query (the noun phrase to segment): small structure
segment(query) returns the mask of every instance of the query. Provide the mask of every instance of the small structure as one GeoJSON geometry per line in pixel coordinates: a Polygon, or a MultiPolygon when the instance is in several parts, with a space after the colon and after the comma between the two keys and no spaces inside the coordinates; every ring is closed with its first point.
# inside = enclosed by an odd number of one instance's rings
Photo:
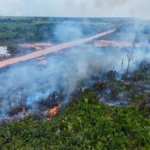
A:
{"type": "Polygon", "coordinates": [[[9,57],[10,55],[7,50],[7,46],[0,46],[0,57],[3,57],[1,58],[5,57],[9,57]]]}

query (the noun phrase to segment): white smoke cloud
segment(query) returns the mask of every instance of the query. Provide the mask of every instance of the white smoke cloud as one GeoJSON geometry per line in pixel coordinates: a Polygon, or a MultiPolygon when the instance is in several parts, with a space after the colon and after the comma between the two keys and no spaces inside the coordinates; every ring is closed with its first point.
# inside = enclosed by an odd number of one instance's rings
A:
{"type": "Polygon", "coordinates": [[[31,0],[7,0],[3,1],[0,1],[0,15],[5,16],[40,16],[61,17],[136,17],[140,18],[149,19],[149,15],[148,15],[150,12],[149,8],[150,2],[149,0],[142,1],[142,0],[112,0],[82,0],[31,0]]]}

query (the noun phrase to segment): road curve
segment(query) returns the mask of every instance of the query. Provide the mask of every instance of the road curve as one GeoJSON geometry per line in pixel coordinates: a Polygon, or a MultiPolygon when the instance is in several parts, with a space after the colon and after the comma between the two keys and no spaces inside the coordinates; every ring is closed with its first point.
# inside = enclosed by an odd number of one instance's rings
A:
{"type": "Polygon", "coordinates": [[[43,50],[41,50],[34,52],[31,53],[20,57],[7,59],[8,60],[4,60],[0,62],[0,68],[16,63],[21,61],[25,61],[27,60],[36,58],[47,54],[52,52],[56,52],[63,49],[68,48],[72,46],[78,45],[82,43],[90,41],[94,39],[105,35],[111,33],[115,31],[117,29],[112,29],[114,30],[111,30],[101,33],[98,34],[87,38],[82,38],[84,39],[77,40],[70,42],[69,42],[62,44],[57,45],[52,47],[48,47],[43,50]]]}

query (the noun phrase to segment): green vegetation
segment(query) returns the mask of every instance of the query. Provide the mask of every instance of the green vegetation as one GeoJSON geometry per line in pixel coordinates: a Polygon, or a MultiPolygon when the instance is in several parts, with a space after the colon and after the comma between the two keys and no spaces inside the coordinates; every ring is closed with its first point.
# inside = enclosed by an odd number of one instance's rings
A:
{"type": "Polygon", "coordinates": [[[60,18],[36,17],[27,17],[29,18],[22,17],[24,18],[18,17],[0,17],[0,44],[2,45],[6,43],[6,44],[11,42],[15,43],[26,42],[47,41],[49,40],[52,42],[57,42],[57,40],[54,35],[54,31],[56,26],[64,21],[70,21],[67,23],[70,23],[72,25],[80,25],[81,29],[83,30],[83,34],[90,36],[91,35],[108,30],[111,25],[112,27],[112,24],[104,23],[86,22],[81,22],[83,21],[82,19],[78,21],[72,21],[71,18],[67,20],[60,18]]]}
{"type": "Polygon", "coordinates": [[[66,106],[62,106],[58,113],[50,120],[34,121],[34,117],[30,116],[24,119],[20,123],[19,121],[13,122],[0,126],[0,144],[2,150],[17,150],[15,149],[24,150],[45,149],[49,150],[64,149],[82,149],[86,150],[91,149],[100,150],[108,150],[110,149],[123,150],[127,149],[132,150],[146,150],[150,149],[150,119],[147,117],[150,112],[150,107],[146,106],[140,109],[133,107],[127,107],[123,108],[119,107],[109,107],[103,104],[98,104],[98,98],[97,94],[93,92],[88,88],[84,93],[79,94],[66,106]]]}
{"type": "Polygon", "coordinates": [[[4,22],[0,23],[0,44],[7,44],[11,42],[14,43],[27,42],[40,41],[48,39],[53,39],[53,29],[56,24],[57,23],[51,23],[35,22],[31,24],[31,23],[24,22],[24,23],[17,21],[19,22],[13,22],[9,21],[11,22],[4,22]]]}

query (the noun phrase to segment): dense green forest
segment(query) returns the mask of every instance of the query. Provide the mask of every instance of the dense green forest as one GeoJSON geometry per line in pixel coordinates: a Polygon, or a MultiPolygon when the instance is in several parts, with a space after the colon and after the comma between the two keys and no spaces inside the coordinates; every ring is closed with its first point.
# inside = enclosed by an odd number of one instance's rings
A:
{"type": "Polygon", "coordinates": [[[48,39],[52,39],[53,35],[53,29],[56,24],[56,23],[37,22],[33,23],[28,22],[28,19],[27,22],[18,22],[20,21],[12,22],[1,22],[0,25],[0,44],[7,43],[12,42],[10,43],[16,42],[14,43],[26,42],[39,41],[43,40],[47,38],[48,39]]]}

